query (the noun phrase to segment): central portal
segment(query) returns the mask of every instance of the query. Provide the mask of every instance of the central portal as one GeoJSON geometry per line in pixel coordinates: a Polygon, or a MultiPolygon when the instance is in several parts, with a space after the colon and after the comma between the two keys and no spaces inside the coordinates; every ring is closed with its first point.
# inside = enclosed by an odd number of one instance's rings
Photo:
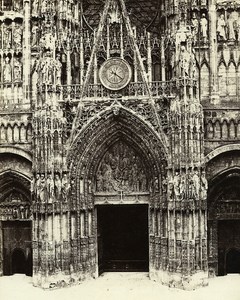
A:
{"type": "Polygon", "coordinates": [[[105,271],[113,271],[120,272],[124,271],[128,272],[132,271],[137,272],[141,271],[145,272],[149,270],[149,261],[148,218],[148,205],[140,204],[134,205],[101,205],[97,206],[98,245],[98,258],[99,274],[105,271]]]}

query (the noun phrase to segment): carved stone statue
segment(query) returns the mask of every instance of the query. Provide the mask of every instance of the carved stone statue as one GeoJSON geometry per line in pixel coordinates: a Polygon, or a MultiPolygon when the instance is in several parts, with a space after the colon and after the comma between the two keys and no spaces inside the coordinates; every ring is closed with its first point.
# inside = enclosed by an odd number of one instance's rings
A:
{"type": "Polygon", "coordinates": [[[189,67],[190,59],[190,55],[185,46],[181,46],[180,53],[179,61],[180,71],[180,76],[184,77],[189,75],[189,67]]]}
{"type": "Polygon", "coordinates": [[[32,14],[38,15],[36,14],[38,14],[39,0],[33,0],[32,5],[32,14]]]}
{"type": "Polygon", "coordinates": [[[170,109],[171,112],[175,114],[179,114],[181,113],[181,109],[180,100],[178,95],[176,95],[176,97],[171,100],[170,109]]]}
{"type": "Polygon", "coordinates": [[[41,174],[39,188],[39,196],[40,202],[45,202],[45,191],[46,187],[45,176],[44,174],[41,174]]]}
{"type": "Polygon", "coordinates": [[[61,196],[62,184],[59,174],[56,174],[54,179],[55,187],[54,186],[55,190],[56,199],[59,200],[61,196]]]}
{"type": "Polygon", "coordinates": [[[193,37],[193,42],[196,42],[198,33],[199,31],[199,20],[197,18],[195,13],[194,12],[191,20],[192,35],[193,37]]]}
{"type": "Polygon", "coordinates": [[[217,21],[217,33],[220,40],[226,40],[226,25],[225,18],[223,14],[221,14],[217,21]]]}
{"type": "Polygon", "coordinates": [[[205,170],[204,172],[203,170],[201,177],[201,199],[204,200],[207,198],[208,182],[206,178],[205,170]]]}
{"type": "Polygon", "coordinates": [[[22,46],[22,29],[21,25],[16,23],[13,33],[13,44],[15,48],[21,48],[22,46]]]}
{"type": "Polygon", "coordinates": [[[201,38],[202,38],[205,43],[207,39],[208,29],[208,21],[206,17],[205,13],[203,13],[201,18],[200,21],[200,28],[201,38]]]}
{"type": "Polygon", "coordinates": [[[47,181],[47,187],[48,199],[48,203],[52,203],[54,200],[54,182],[53,178],[51,174],[48,174],[47,181]]]}
{"type": "Polygon", "coordinates": [[[67,198],[68,192],[70,188],[70,186],[69,181],[66,173],[64,173],[62,179],[62,197],[64,201],[67,201],[67,198]]]}
{"type": "Polygon", "coordinates": [[[195,55],[195,49],[193,48],[191,53],[190,54],[189,72],[189,76],[194,79],[196,78],[197,72],[196,58],[195,55]]]}
{"type": "Polygon", "coordinates": [[[104,191],[104,178],[101,171],[99,171],[97,175],[96,184],[97,191],[104,191]]]}
{"type": "Polygon", "coordinates": [[[26,205],[25,208],[25,219],[28,219],[30,216],[30,210],[28,205],[26,205]]]}
{"type": "Polygon", "coordinates": [[[176,171],[174,176],[173,177],[173,187],[175,196],[177,200],[179,199],[180,195],[180,178],[179,173],[180,172],[176,171]]]}
{"type": "Polygon", "coordinates": [[[193,194],[195,197],[195,199],[198,199],[199,198],[200,186],[200,180],[199,175],[197,170],[195,170],[193,176],[192,175],[193,187],[193,194]]]}
{"type": "Polygon", "coordinates": [[[25,219],[25,207],[22,205],[20,205],[19,209],[20,213],[20,217],[21,219],[25,219]]]}
{"type": "Polygon", "coordinates": [[[67,19],[70,20],[73,18],[73,14],[71,2],[69,0],[67,3],[67,19]]]}
{"type": "Polygon", "coordinates": [[[227,20],[228,34],[228,39],[231,40],[236,40],[235,24],[235,22],[234,15],[231,13],[228,18],[227,20]]]}
{"type": "Polygon", "coordinates": [[[181,199],[185,199],[186,195],[186,173],[184,172],[182,172],[181,177],[179,184],[179,191],[180,197],[181,199]]]}
{"type": "Polygon", "coordinates": [[[46,24],[46,29],[40,40],[40,44],[41,46],[42,47],[49,50],[54,50],[55,48],[55,40],[56,42],[55,34],[53,32],[54,28],[53,28],[48,24],[47,26],[46,24]]]}
{"type": "Polygon", "coordinates": [[[106,164],[106,170],[103,176],[104,176],[104,180],[106,183],[106,187],[105,185],[106,191],[116,190],[117,188],[117,182],[114,181],[112,168],[111,167],[110,165],[106,164]]]}
{"type": "Polygon", "coordinates": [[[55,77],[55,84],[57,85],[61,85],[61,81],[62,69],[62,63],[60,61],[60,55],[58,54],[56,58],[56,62],[55,77]]]}
{"type": "Polygon", "coordinates": [[[3,69],[3,79],[4,83],[11,82],[12,80],[12,69],[10,64],[10,60],[8,56],[5,59],[5,63],[3,69]]]}
{"type": "Polygon", "coordinates": [[[14,63],[13,61],[14,67],[13,73],[14,81],[17,82],[18,82],[22,80],[22,63],[21,63],[19,58],[14,58],[14,63]]]}
{"type": "Polygon", "coordinates": [[[33,47],[37,45],[38,38],[38,34],[39,28],[37,25],[33,25],[31,32],[32,33],[31,38],[32,38],[31,43],[33,47]]]}
{"type": "Polygon", "coordinates": [[[41,79],[42,83],[47,84],[53,84],[53,71],[54,73],[53,59],[51,57],[47,56],[41,61],[40,65],[41,77],[41,79]]]}
{"type": "Polygon", "coordinates": [[[20,12],[22,8],[22,3],[24,3],[20,0],[15,0],[14,2],[13,0],[14,7],[14,11],[20,12]]]}
{"type": "MultiPolygon", "coordinates": [[[[146,191],[147,185],[146,176],[143,170],[143,168],[138,175],[139,185],[139,190],[142,191],[146,191]]],[[[157,188],[156,189],[157,191],[157,188]]]]}
{"type": "Polygon", "coordinates": [[[17,207],[15,206],[14,206],[12,211],[12,215],[14,219],[20,218],[19,217],[19,212],[17,207]]]}
{"type": "Polygon", "coordinates": [[[11,48],[12,42],[12,31],[10,26],[5,26],[4,29],[4,35],[3,33],[4,39],[4,47],[7,49],[11,48]]]}
{"type": "Polygon", "coordinates": [[[45,13],[47,10],[47,0],[42,0],[41,3],[41,7],[40,8],[42,13],[45,13]]]}
{"type": "Polygon", "coordinates": [[[39,174],[36,174],[34,186],[34,192],[36,196],[36,199],[38,202],[39,198],[39,194],[41,181],[40,176],[39,174]]]}

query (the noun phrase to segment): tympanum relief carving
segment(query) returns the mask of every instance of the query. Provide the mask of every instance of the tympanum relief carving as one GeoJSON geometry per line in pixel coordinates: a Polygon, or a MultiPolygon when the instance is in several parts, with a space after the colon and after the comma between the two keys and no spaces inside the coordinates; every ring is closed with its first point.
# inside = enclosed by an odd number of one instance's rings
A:
{"type": "Polygon", "coordinates": [[[129,146],[123,142],[119,141],[111,147],[108,150],[103,157],[98,168],[96,178],[96,192],[115,192],[119,191],[128,192],[143,192],[147,191],[147,181],[145,167],[143,161],[139,155],[129,146]]]}

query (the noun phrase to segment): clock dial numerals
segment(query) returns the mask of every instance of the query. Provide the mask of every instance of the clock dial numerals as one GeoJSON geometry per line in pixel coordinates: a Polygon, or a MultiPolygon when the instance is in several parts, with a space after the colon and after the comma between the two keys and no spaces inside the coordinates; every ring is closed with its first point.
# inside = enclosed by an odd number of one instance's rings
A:
{"type": "Polygon", "coordinates": [[[129,82],[131,78],[131,68],[128,63],[124,60],[119,58],[112,58],[104,62],[100,69],[99,74],[100,80],[103,85],[107,88],[113,90],[119,90],[126,86],[129,82]]]}

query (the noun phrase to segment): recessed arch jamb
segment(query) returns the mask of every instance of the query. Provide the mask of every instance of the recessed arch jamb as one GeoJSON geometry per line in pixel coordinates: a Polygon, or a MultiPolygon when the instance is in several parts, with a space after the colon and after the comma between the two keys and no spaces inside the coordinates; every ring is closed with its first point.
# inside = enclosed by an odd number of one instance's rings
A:
{"type": "Polygon", "coordinates": [[[18,156],[22,157],[29,161],[31,164],[32,162],[32,155],[27,151],[23,149],[18,147],[8,146],[0,146],[0,154],[5,154],[9,153],[14,154],[18,156]]]}
{"type": "Polygon", "coordinates": [[[224,176],[226,174],[233,173],[237,174],[238,177],[240,177],[240,167],[233,166],[235,167],[232,167],[225,169],[218,173],[212,178],[211,179],[209,183],[210,188],[208,192],[208,208],[210,212],[210,209],[214,209],[215,206],[218,201],[218,199],[222,192],[223,191],[219,190],[219,186],[221,186],[221,183],[228,177],[224,176]],[[219,178],[221,180],[217,183],[213,183],[219,178]],[[211,195],[214,195],[214,197],[211,197],[211,195]],[[212,199],[211,201],[209,200],[212,199]]]}
{"type": "Polygon", "coordinates": [[[235,151],[240,151],[240,144],[233,144],[229,145],[226,145],[219,147],[215,149],[205,156],[205,163],[207,164],[208,162],[216,157],[221,154],[226,152],[235,151]]]}

